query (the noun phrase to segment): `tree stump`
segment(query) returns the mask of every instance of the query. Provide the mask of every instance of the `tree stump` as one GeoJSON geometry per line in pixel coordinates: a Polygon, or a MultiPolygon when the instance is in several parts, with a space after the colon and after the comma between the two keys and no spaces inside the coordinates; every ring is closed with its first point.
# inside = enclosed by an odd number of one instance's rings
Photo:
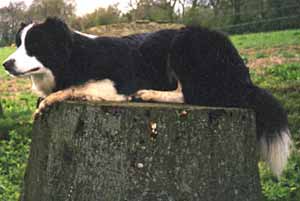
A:
{"type": "Polygon", "coordinates": [[[174,105],[139,103],[95,103],[63,102],[53,106],[39,119],[34,124],[29,162],[26,171],[23,191],[21,201],[257,201],[261,200],[261,191],[258,173],[256,149],[255,115],[251,110],[237,109],[211,108],[182,105],[174,105]]]}

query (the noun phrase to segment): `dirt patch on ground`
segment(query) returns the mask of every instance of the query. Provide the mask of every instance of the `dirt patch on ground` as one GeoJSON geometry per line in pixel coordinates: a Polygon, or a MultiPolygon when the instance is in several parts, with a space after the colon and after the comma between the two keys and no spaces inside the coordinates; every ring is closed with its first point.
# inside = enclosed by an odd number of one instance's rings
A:
{"type": "Polygon", "coordinates": [[[246,49],[240,50],[241,55],[242,55],[247,58],[248,62],[247,65],[251,68],[255,68],[255,69],[259,68],[270,67],[270,66],[286,64],[291,63],[295,63],[299,62],[300,64],[300,46],[290,46],[286,47],[280,47],[261,49],[246,49]]]}
{"type": "Polygon", "coordinates": [[[259,52],[267,54],[273,54],[278,52],[283,51],[295,52],[300,53],[300,46],[298,45],[289,45],[291,46],[279,47],[269,48],[261,49],[249,48],[245,49],[241,49],[240,51],[242,54],[253,55],[257,54],[257,52],[259,52]]]}
{"type": "Polygon", "coordinates": [[[2,97],[10,98],[14,98],[18,93],[22,92],[26,92],[30,93],[31,91],[31,81],[27,78],[4,78],[4,79],[0,77],[0,93],[2,97]]]}
{"type": "Polygon", "coordinates": [[[299,62],[300,64],[300,58],[288,58],[280,57],[272,56],[274,57],[266,58],[262,58],[251,60],[250,59],[247,65],[251,68],[256,68],[254,69],[261,68],[270,67],[270,66],[286,64],[291,63],[295,63],[299,62]]]}

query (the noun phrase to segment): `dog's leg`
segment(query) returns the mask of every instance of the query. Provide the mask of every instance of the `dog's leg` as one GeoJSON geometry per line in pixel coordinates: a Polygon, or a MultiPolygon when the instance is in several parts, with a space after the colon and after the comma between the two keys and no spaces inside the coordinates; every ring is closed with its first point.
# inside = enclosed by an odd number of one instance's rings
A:
{"type": "Polygon", "coordinates": [[[40,104],[43,100],[44,98],[43,97],[39,97],[37,100],[36,104],[36,108],[38,108],[40,104]]]}
{"type": "Polygon", "coordinates": [[[131,100],[131,97],[120,94],[118,94],[116,88],[115,90],[114,84],[111,80],[105,79],[106,80],[96,81],[91,81],[83,85],[78,86],[69,88],[64,90],[61,90],[51,94],[44,99],[39,105],[38,109],[36,110],[34,114],[34,118],[36,118],[49,106],[55,104],[53,103],[61,102],[65,100],[73,100],[96,101],[114,101],[116,102],[127,101],[131,100]]]}
{"type": "Polygon", "coordinates": [[[165,102],[168,103],[184,103],[184,99],[180,82],[178,82],[178,86],[176,90],[172,91],[165,91],[147,90],[139,90],[135,95],[136,98],[139,98],[145,101],[165,102]]]}
{"type": "Polygon", "coordinates": [[[69,89],[58,91],[56,92],[51,94],[45,98],[41,101],[33,116],[36,118],[40,115],[41,115],[44,110],[49,106],[57,102],[62,102],[60,101],[66,100],[71,98],[73,93],[73,90],[76,90],[76,88],[71,88],[73,89],[69,89]]]}

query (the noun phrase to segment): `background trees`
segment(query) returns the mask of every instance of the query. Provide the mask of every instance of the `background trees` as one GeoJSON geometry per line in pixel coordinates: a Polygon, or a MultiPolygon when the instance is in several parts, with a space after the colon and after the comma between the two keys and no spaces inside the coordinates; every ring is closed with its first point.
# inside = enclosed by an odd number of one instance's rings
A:
{"type": "Polygon", "coordinates": [[[84,15],[86,16],[78,17],[71,22],[72,27],[73,27],[80,30],[85,30],[85,29],[99,25],[103,25],[112,24],[120,22],[121,17],[120,19],[121,12],[118,8],[118,4],[114,4],[116,5],[112,5],[106,8],[98,8],[96,9],[91,13],[84,15]]]}
{"type": "Polygon", "coordinates": [[[57,16],[63,19],[73,27],[83,31],[93,26],[124,22],[129,22],[141,20],[147,20],[161,23],[168,22],[190,24],[199,24],[231,33],[239,33],[265,31],[300,27],[300,1],[298,0],[236,0],[130,0],[129,5],[130,10],[126,13],[122,13],[118,8],[118,4],[112,5],[107,8],[95,8],[94,12],[79,17],[75,15],[75,9],[76,7],[75,0],[33,0],[33,2],[28,8],[23,2],[15,3],[11,3],[7,6],[0,9],[0,45],[6,45],[12,42],[19,23],[22,21],[41,20],[48,16],[57,16]]]}
{"type": "Polygon", "coordinates": [[[75,9],[76,5],[74,0],[33,0],[32,4],[31,4],[26,13],[31,19],[32,20],[42,20],[49,16],[55,16],[59,17],[68,22],[69,21],[73,18],[75,17],[75,9]]]}
{"type": "Polygon", "coordinates": [[[300,27],[300,2],[297,0],[288,0],[284,1],[280,0],[254,0],[250,1],[246,0],[132,0],[130,4],[131,8],[130,12],[128,14],[130,20],[145,19],[155,21],[161,21],[178,22],[188,24],[199,24],[223,30],[232,33],[238,33],[264,31],[300,27]]]}
{"type": "Polygon", "coordinates": [[[11,3],[7,6],[0,9],[0,46],[8,45],[12,43],[14,39],[15,34],[18,29],[21,22],[28,22],[34,20],[42,20],[48,16],[55,16],[59,17],[63,19],[67,22],[71,22],[75,17],[75,0],[34,0],[28,9],[25,3],[21,1],[15,3],[11,3]]]}
{"type": "Polygon", "coordinates": [[[19,22],[24,20],[25,15],[24,10],[26,6],[24,2],[20,2],[16,3],[11,3],[6,7],[0,8],[0,46],[2,46],[8,44],[13,40],[14,40],[14,35],[18,29],[19,27],[19,22]]]}

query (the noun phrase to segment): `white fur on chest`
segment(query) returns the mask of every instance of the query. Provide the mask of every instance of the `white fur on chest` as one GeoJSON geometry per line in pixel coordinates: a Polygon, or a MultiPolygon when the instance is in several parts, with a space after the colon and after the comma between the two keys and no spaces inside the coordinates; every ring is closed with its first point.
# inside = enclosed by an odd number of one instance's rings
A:
{"type": "Polygon", "coordinates": [[[77,87],[73,87],[73,96],[78,97],[88,97],[85,99],[90,100],[94,100],[113,101],[125,101],[129,100],[129,96],[128,98],[127,96],[122,94],[118,94],[118,92],[116,88],[115,89],[115,84],[112,80],[108,79],[105,79],[96,81],[91,80],[83,85],[77,87]]]}
{"type": "Polygon", "coordinates": [[[32,90],[40,97],[45,97],[51,93],[52,93],[53,90],[56,84],[55,81],[55,79],[51,71],[49,70],[47,70],[43,72],[45,73],[39,74],[35,74],[31,76],[32,84],[32,90]]]}

